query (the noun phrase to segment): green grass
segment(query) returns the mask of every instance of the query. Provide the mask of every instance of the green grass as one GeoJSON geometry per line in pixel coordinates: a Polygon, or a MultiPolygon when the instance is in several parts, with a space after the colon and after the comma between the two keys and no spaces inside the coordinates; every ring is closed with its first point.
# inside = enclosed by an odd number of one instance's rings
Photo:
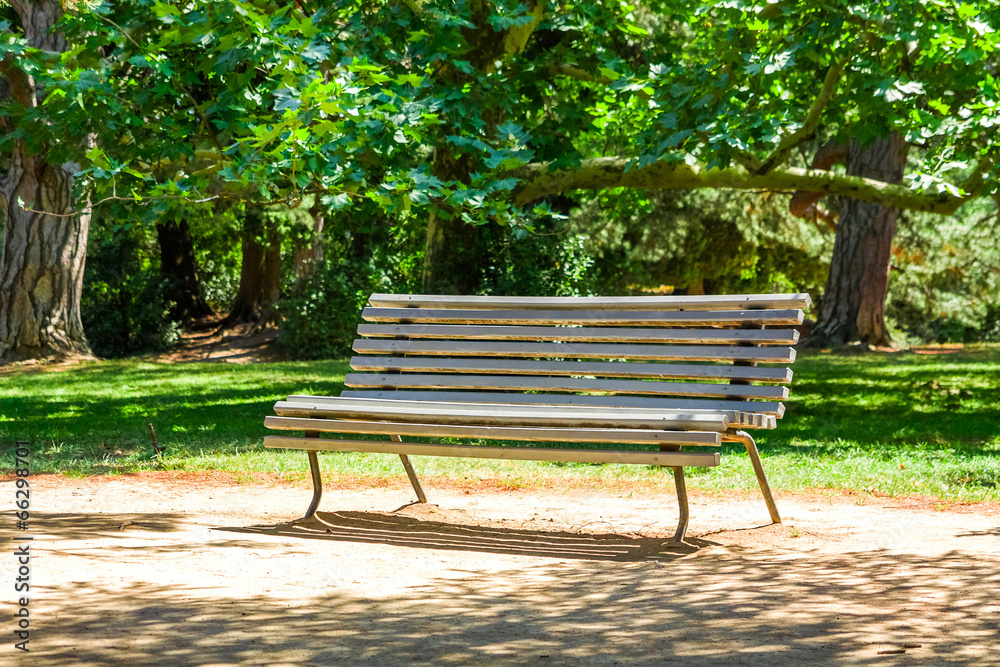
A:
{"type": "MultiPolygon", "coordinates": [[[[954,354],[938,355],[896,354],[855,355],[807,354],[797,361],[787,412],[775,431],[756,433],[772,486],[777,490],[828,489],[874,490],[891,495],[920,494],[951,500],[1000,500],[1000,346],[984,346],[954,354]]],[[[11,471],[14,440],[32,441],[34,471],[77,475],[126,473],[155,467],[147,424],[153,422],[160,442],[168,448],[161,464],[174,470],[223,470],[239,475],[260,470],[300,479],[308,470],[302,452],[264,450],[262,423],[274,401],[293,393],[336,395],[341,391],[346,361],[254,364],[171,364],[129,360],[87,363],[64,371],[25,366],[0,375],[0,467],[11,471]]],[[[669,476],[649,467],[421,458],[417,464],[421,475],[446,477],[459,481],[502,476],[511,486],[528,486],[566,477],[669,485],[669,476]]],[[[709,490],[756,489],[746,454],[737,446],[725,446],[722,466],[712,469],[690,469],[692,487],[709,490]]],[[[403,474],[395,457],[357,454],[323,456],[324,467],[330,474],[385,479],[403,474]]]]}

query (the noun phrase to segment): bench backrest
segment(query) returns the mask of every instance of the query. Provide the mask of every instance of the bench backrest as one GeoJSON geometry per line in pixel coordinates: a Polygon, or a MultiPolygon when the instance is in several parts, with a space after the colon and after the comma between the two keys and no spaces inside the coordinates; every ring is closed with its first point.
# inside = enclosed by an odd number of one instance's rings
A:
{"type": "Polygon", "coordinates": [[[780,401],[786,398],[798,333],[793,327],[803,322],[802,310],[811,304],[808,294],[619,297],[500,297],[373,294],[363,312],[351,366],[356,372],[347,375],[344,397],[447,401],[452,402],[526,404],[703,411],[736,411],[736,428],[772,428],[785,409],[780,401]]]}

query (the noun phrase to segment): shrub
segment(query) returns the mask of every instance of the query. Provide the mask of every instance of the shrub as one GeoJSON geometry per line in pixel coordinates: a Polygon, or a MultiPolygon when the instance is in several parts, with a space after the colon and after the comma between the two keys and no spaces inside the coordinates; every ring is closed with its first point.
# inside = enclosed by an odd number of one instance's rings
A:
{"type": "Polygon", "coordinates": [[[142,225],[111,225],[95,225],[89,239],[81,306],[84,328],[92,349],[99,357],[120,358],[141,352],[164,350],[179,339],[181,329],[179,323],[169,320],[170,303],[165,300],[167,284],[160,272],[157,249],[142,225]]]}

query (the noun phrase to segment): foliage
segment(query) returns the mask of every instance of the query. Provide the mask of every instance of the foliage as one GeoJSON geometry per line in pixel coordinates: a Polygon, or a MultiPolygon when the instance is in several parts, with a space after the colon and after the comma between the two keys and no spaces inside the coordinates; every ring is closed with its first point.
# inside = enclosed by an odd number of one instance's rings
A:
{"type": "Polygon", "coordinates": [[[295,358],[302,359],[330,358],[349,354],[351,342],[355,340],[359,314],[368,296],[375,290],[379,268],[368,262],[346,262],[324,261],[319,264],[300,288],[281,302],[280,344],[295,358]]]}
{"type": "Polygon", "coordinates": [[[93,350],[98,356],[112,358],[128,356],[139,352],[163,350],[179,339],[180,325],[169,318],[170,304],[164,299],[168,288],[160,272],[156,245],[147,228],[133,224],[113,224],[100,220],[92,229],[88,244],[88,259],[85,270],[83,295],[81,301],[84,327],[93,350]]]}
{"type": "MultiPolygon", "coordinates": [[[[997,80],[1000,4],[987,0],[956,3],[927,0],[798,0],[656,1],[637,6],[618,0],[566,3],[471,0],[296,2],[113,0],[69,5],[61,25],[72,47],[60,55],[27,45],[13,12],[0,21],[5,68],[26,73],[46,95],[38,106],[0,98],[0,113],[14,130],[0,135],[0,154],[17,141],[48,150],[51,161],[81,164],[80,189],[100,204],[142,202],[147,224],[190,202],[218,204],[210,219],[193,223],[209,298],[220,308],[234,293],[237,258],[228,216],[244,205],[277,203],[291,210],[314,198],[332,222],[327,263],[304,291],[287,281],[285,338],[294,349],[338,350],[359,293],[375,285],[408,290],[419,287],[421,231],[433,220],[463,220],[481,225],[462,248],[481,260],[474,289],[506,293],[618,292],[659,283],[719,291],[817,287],[827,241],[778,212],[782,200],[761,198],[766,214],[749,209],[756,198],[716,196],[723,189],[782,192],[813,188],[920,210],[951,212],[968,197],[989,194],[997,187],[995,140],[1000,93],[997,80]],[[907,185],[885,188],[836,172],[806,172],[807,154],[828,138],[869,137],[892,130],[904,133],[913,147],[907,185]],[[559,238],[555,194],[583,189],[595,191],[559,238]],[[680,196],[676,190],[706,190],[713,194],[680,196]]],[[[920,332],[906,323],[960,314],[964,288],[934,268],[931,296],[902,279],[891,312],[916,333],[948,338],[954,326],[920,332]]],[[[955,320],[974,329],[986,315],[992,279],[984,272],[971,276],[975,318],[955,320]]],[[[907,248],[935,235],[935,223],[921,218],[907,248]]]]}
{"type": "Polygon", "coordinates": [[[19,122],[18,138],[53,144],[55,155],[78,159],[101,196],[287,198],[293,202],[314,191],[334,210],[368,199],[389,215],[459,215],[471,221],[532,222],[513,202],[518,189],[600,188],[632,172],[664,187],[747,187],[791,190],[822,181],[829,190],[876,197],[866,185],[837,173],[815,178],[785,169],[794,150],[819,137],[902,131],[920,149],[909,182],[924,198],[882,187],[880,197],[898,196],[901,205],[930,207],[958,202],[961,188],[980,192],[982,177],[993,169],[991,140],[1000,92],[995,73],[1000,7],[986,0],[957,4],[920,0],[816,3],[807,0],[715,2],[661,0],[636,8],[618,0],[582,3],[448,2],[343,2],[318,8],[303,3],[256,5],[238,0],[177,4],[152,0],[132,0],[75,6],[63,24],[75,48],[57,59],[24,45],[9,25],[5,47],[51,92],[42,108],[7,108],[19,122]],[[446,152],[462,166],[461,174],[442,176],[427,169],[432,151],[446,152]],[[610,154],[625,160],[589,172],[587,160],[610,154]],[[569,172],[558,182],[539,165],[546,160],[569,172]],[[97,135],[99,145],[80,155],[89,135],[97,135]]]}
{"type": "Polygon", "coordinates": [[[921,214],[911,214],[902,219],[894,247],[893,267],[887,313],[903,331],[919,340],[935,342],[963,342],[997,340],[996,320],[1000,307],[1000,246],[995,242],[1000,235],[1000,215],[993,206],[969,204],[954,216],[929,220],[921,214]]]}
{"type": "Polygon", "coordinates": [[[819,292],[824,283],[832,237],[792,217],[787,211],[787,203],[784,197],[737,193],[712,193],[669,191],[648,193],[611,191],[594,197],[572,216],[573,228],[589,236],[588,246],[596,255],[598,293],[612,294],[647,291],[651,289],[720,293],[753,293],[779,291],[800,291],[819,292]]]}
{"type": "Polygon", "coordinates": [[[239,240],[239,222],[236,208],[221,206],[211,208],[185,206],[172,209],[164,215],[184,216],[190,222],[200,281],[206,302],[217,312],[223,312],[230,307],[238,290],[241,254],[239,240]]]}
{"type": "MultiPolygon", "coordinates": [[[[848,355],[806,354],[797,361],[787,412],[776,430],[756,434],[772,486],[779,491],[808,488],[871,490],[893,495],[920,494],[960,500],[1000,500],[1000,443],[995,426],[1000,416],[1000,347],[990,345],[976,350],[944,355],[848,355]]],[[[303,452],[276,452],[262,448],[263,417],[271,412],[274,402],[290,394],[337,395],[349,366],[344,360],[253,364],[171,364],[129,360],[86,364],[54,372],[37,372],[33,366],[5,371],[0,388],[0,441],[32,440],[37,448],[37,472],[120,473],[155,467],[146,424],[152,422],[166,451],[165,466],[177,470],[268,471],[304,480],[308,469],[303,452]]],[[[421,476],[442,476],[475,484],[479,480],[529,486],[553,479],[641,480],[644,485],[672,485],[672,478],[660,469],[634,466],[506,462],[426,457],[414,461],[421,476]]],[[[689,484],[700,489],[737,489],[756,494],[756,481],[747,457],[739,446],[726,446],[720,468],[690,470],[689,484]]],[[[326,474],[372,480],[391,478],[406,485],[398,460],[388,455],[323,455],[326,474]]],[[[14,466],[10,448],[0,457],[0,470],[14,466]]]]}
{"type": "Polygon", "coordinates": [[[327,358],[349,353],[352,340],[356,337],[358,315],[368,296],[374,292],[413,291],[419,271],[416,238],[418,230],[411,226],[393,227],[374,205],[366,205],[355,211],[345,211],[331,216],[325,226],[323,259],[309,267],[305,278],[296,282],[289,276],[284,283],[292,286],[279,308],[280,322],[280,343],[294,358],[327,358]]]}
{"type": "Polygon", "coordinates": [[[541,222],[534,233],[526,233],[523,229],[494,226],[496,232],[487,252],[492,261],[485,269],[479,292],[485,294],[552,296],[577,296],[599,293],[600,289],[596,283],[595,258],[585,235],[568,233],[559,227],[561,223],[550,220],[541,222]]]}

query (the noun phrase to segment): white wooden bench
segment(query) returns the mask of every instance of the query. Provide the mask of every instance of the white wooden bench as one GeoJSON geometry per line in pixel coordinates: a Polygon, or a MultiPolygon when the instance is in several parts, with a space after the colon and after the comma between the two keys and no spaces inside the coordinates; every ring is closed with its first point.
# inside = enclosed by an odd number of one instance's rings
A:
{"type": "Polygon", "coordinates": [[[810,301],[808,294],[636,297],[500,297],[373,294],[362,314],[351,366],[341,397],[292,396],[275,404],[275,415],[265,418],[270,429],[305,432],[304,437],[268,436],[265,446],[307,450],[315,493],[305,518],[313,516],[323,495],[317,451],[375,452],[399,455],[420,503],[427,501],[408,456],[418,455],[637,464],[672,467],[681,515],[674,539],[682,541],[689,517],[683,470],[685,466],[717,466],[721,460],[718,451],[681,451],[681,447],[718,447],[723,442],[740,442],[746,447],[773,522],[781,522],[753,439],[745,429],[773,429],[784,410],[781,400],[787,398],[798,333],[795,329],[810,301]],[[535,446],[461,445],[403,441],[404,437],[521,441],[535,446]],[[390,440],[321,438],[321,432],[382,437],[390,440]],[[538,443],[604,444],[605,448],[542,446],[538,443]]]}

